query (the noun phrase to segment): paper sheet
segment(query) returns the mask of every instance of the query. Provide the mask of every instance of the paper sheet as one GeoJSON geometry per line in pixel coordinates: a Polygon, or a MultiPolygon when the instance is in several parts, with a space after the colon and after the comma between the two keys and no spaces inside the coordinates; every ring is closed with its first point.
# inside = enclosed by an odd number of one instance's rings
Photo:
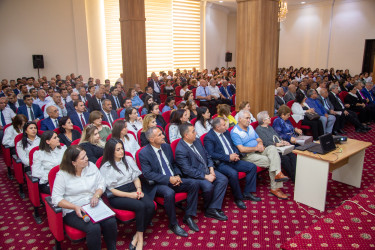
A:
{"type": "Polygon", "coordinates": [[[101,200],[99,200],[98,205],[95,207],[91,207],[90,204],[89,204],[82,206],[83,210],[87,213],[93,222],[94,223],[99,222],[107,218],[115,215],[115,213],[101,200]]]}

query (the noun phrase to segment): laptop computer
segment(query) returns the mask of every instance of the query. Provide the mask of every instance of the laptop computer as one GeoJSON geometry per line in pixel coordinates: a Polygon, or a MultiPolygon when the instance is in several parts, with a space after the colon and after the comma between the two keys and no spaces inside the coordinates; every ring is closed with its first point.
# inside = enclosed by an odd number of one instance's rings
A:
{"type": "Polygon", "coordinates": [[[303,146],[298,147],[295,149],[303,151],[306,150],[310,152],[321,154],[326,154],[336,149],[332,134],[328,133],[319,137],[320,144],[316,143],[312,143],[306,144],[303,146]]]}

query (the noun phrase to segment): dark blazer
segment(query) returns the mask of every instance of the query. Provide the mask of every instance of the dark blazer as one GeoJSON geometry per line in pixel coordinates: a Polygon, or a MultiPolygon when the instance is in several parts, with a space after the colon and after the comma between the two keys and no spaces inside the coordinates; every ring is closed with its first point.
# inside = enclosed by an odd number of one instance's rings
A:
{"type": "Polygon", "coordinates": [[[224,89],[224,86],[221,86],[219,90],[220,90],[221,94],[226,98],[230,98],[233,94],[229,85],[226,87],[228,92],[230,96],[228,96],[224,89]]]}
{"type": "Polygon", "coordinates": [[[236,87],[232,84],[230,85],[229,86],[231,91],[234,95],[236,92],[236,87]]]}
{"type": "Polygon", "coordinates": [[[58,136],[60,140],[60,143],[62,143],[66,145],[67,147],[71,145],[71,142],[75,140],[80,138],[81,136],[81,134],[76,130],[72,130],[72,141],[69,140],[65,135],[66,134],[60,133],[58,136]]]}
{"type": "Polygon", "coordinates": [[[367,99],[371,102],[369,103],[375,103],[375,96],[371,93],[373,92],[368,91],[366,88],[362,88],[361,92],[365,97],[367,99]]]}
{"type": "Polygon", "coordinates": [[[284,96],[285,103],[287,103],[292,100],[295,100],[295,92],[294,94],[288,91],[284,96]]]}
{"type": "Polygon", "coordinates": [[[156,121],[157,125],[161,126],[164,130],[165,128],[165,127],[167,124],[163,117],[161,116],[163,115],[159,115],[156,117],[156,121]]]}
{"type": "MultiPolygon", "coordinates": [[[[111,113],[110,111],[113,121],[114,121],[119,118],[116,111],[115,110],[111,110],[111,113]]],[[[107,117],[107,115],[102,109],[101,114],[102,112],[103,116],[102,120],[110,123],[107,117]]]]}
{"type": "MultiPolygon", "coordinates": [[[[42,111],[38,105],[34,104],[32,104],[32,108],[34,115],[35,119],[39,118],[40,119],[44,119],[44,115],[42,111]]],[[[30,119],[28,115],[28,113],[26,105],[22,105],[24,106],[20,106],[17,111],[17,114],[21,114],[25,115],[28,119],[30,119]]]]}
{"type": "MultiPolygon", "coordinates": [[[[155,92],[154,84],[154,80],[152,78],[149,82],[148,80],[148,86],[150,86],[154,91],[155,92]]],[[[160,84],[159,82],[156,82],[159,87],[160,91],[159,95],[161,93],[161,89],[160,84]]]]}
{"type": "Polygon", "coordinates": [[[89,100],[91,97],[91,95],[90,97],[87,93],[85,97],[86,99],[85,101],[83,97],[84,96],[79,95],[79,99],[83,101],[85,105],[85,102],[89,100]]]}
{"type": "MultiPolygon", "coordinates": [[[[101,111],[102,109],[102,107],[98,102],[95,96],[91,98],[88,101],[88,108],[90,112],[95,111],[93,110],[101,111]]],[[[102,101],[105,99],[100,100],[102,101]]]]}
{"type": "Polygon", "coordinates": [[[353,97],[353,96],[349,94],[345,97],[344,102],[345,100],[345,104],[349,104],[350,106],[349,110],[350,108],[353,111],[357,112],[361,112],[364,108],[360,106],[356,106],[357,103],[363,103],[361,99],[353,97]]]}
{"type": "MultiPolygon", "coordinates": [[[[218,160],[221,162],[230,162],[230,156],[226,154],[223,146],[220,140],[213,129],[211,129],[206,135],[204,138],[204,146],[208,153],[212,158],[214,160],[218,160]]],[[[234,144],[231,138],[230,133],[228,130],[224,133],[223,133],[230,145],[229,145],[234,153],[240,155],[240,153],[236,146],[234,144]]]]}
{"type": "MultiPolygon", "coordinates": [[[[8,106],[12,109],[14,113],[17,113],[17,109],[16,105],[10,102],[8,102],[8,106]]],[[[25,105],[25,104],[22,99],[18,99],[17,102],[18,102],[18,106],[21,107],[21,106],[25,105]]]]}
{"type": "Polygon", "coordinates": [[[210,156],[205,149],[199,139],[196,139],[193,144],[197,150],[203,158],[206,164],[205,165],[192,149],[188,145],[182,138],[178,144],[176,148],[175,155],[175,159],[179,167],[184,175],[190,178],[198,179],[203,180],[205,177],[205,175],[210,173],[208,167],[214,167],[214,164],[210,156]]]}
{"type": "MultiPolygon", "coordinates": [[[[111,101],[112,105],[112,109],[115,110],[116,110],[116,103],[114,98],[115,97],[111,95],[108,99],[111,101]]],[[[117,108],[122,108],[123,106],[123,101],[124,103],[122,96],[120,95],[117,96],[119,103],[120,106],[117,108]]]]}
{"type": "MultiPolygon", "coordinates": [[[[41,121],[41,130],[44,131],[51,130],[51,131],[55,129],[56,127],[56,125],[55,125],[50,117],[47,118],[41,121]]],[[[60,117],[58,117],[57,119],[58,121],[60,117]]]]}
{"type": "MultiPolygon", "coordinates": [[[[83,132],[83,128],[80,117],[79,117],[77,112],[75,111],[70,113],[69,114],[70,118],[73,124],[74,125],[78,126],[83,132]]],[[[86,124],[90,123],[89,122],[89,113],[87,112],[83,112],[83,116],[85,120],[86,124]]]]}
{"type": "MultiPolygon", "coordinates": [[[[345,109],[345,105],[344,108],[341,106],[340,102],[339,97],[331,92],[329,92],[329,99],[334,108],[334,111],[344,111],[345,109]]],[[[343,103],[342,103],[343,105],[345,104],[343,103]]]]}
{"type": "Polygon", "coordinates": [[[103,156],[103,148],[100,147],[95,145],[88,142],[84,142],[86,143],[79,144],[86,152],[87,156],[89,161],[95,164],[98,159],[102,156],[103,156]]]}
{"type": "Polygon", "coordinates": [[[323,107],[324,107],[328,114],[329,114],[330,109],[331,110],[334,110],[334,106],[333,105],[330,101],[329,98],[326,99],[329,110],[328,111],[324,104],[323,97],[319,95],[317,99],[318,99],[323,107]]]}
{"type": "Polygon", "coordinates": [[[286,104],[286,101],[281,98],[280,97],[276,95],[275,97],[275,101],[274,106],[275,110],[278,110],[280,106],[286,104]]]}
{"type": "Polygon", "coordinates": [[[71,102],[68,102],[65,106],[67,110],[67,112],[71,112],[75,111],[75,110],[74,106],[73,101],[69,101],[71,102]]]}

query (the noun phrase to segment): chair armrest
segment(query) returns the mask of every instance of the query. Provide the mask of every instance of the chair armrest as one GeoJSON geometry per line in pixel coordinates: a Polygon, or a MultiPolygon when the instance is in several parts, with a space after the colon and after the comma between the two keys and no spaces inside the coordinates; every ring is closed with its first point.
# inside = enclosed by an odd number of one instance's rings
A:
{"type": "Polygon", "coordinates": [[[103,194],[103,195],[109,199],[110,198],[111,198],[115,197],[113,193],[108,189],[107,188],[103,194]]]}
{"type": "Polygon", "coordinates": [[[139,178],[140,178],[141,182],[145,183],[151,186],[155,185],[155,181],[146,179],[142,174],[139,178]]]}
{"type": "Polygon", "coordinates": [[[13,159],[17,162],[15,163],[22,163],[21,159],[16,155],[14,155],[16,154],[12,155],[13,159]]]}
{"type": "Polygon", "coordinates": [[[51,208],[54,212],[55,214],[62,213],[62,208],[54,205],[52,202],[52,198],[53,197],[49,196],[45,198],[46,202],[50,209],[51,208]]]}
{"type": "Polygon", "coordinates": [[[8,145],[4,145],[3,144],[4,148],[9,149],[7,148],[12,148],[8,145]]]}
{"type": "Polygon", "coordinates": [[[33,183],[38,183],[39,182],[39,178],[35,177],[33,177],[31,171],[26,172],[25,174],[29,180],[33,183]]]}

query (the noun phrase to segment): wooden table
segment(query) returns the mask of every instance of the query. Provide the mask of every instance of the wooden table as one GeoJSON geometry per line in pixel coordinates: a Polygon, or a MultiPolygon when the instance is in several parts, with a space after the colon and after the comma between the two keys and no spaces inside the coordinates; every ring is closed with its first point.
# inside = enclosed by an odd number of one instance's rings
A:
{"type": "Polygon", "coordinates": [[[365,149],[371,146],[371,143],[348,138],[347,142],[343,144],[339,144],[337,149],[325,155],[315,154],[311,152],[295,150],[292,152],[297,154],[297,163],[295,185],[294,196],[294,200],[302,203],[321,211],[325,211],[325,206],[328,178],[329,172],[332,172],[332,179],[340,182],[360,188],[361,182],[365,149]]]}

